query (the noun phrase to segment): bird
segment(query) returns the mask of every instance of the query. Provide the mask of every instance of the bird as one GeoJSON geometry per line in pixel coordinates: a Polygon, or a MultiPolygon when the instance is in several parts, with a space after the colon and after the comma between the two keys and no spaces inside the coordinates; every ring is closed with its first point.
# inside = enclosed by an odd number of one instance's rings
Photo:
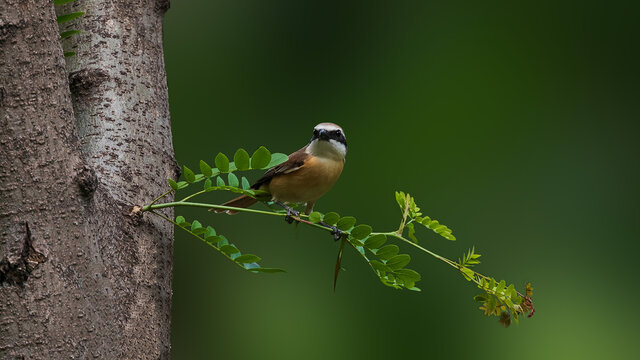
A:
{"type": "MultiPolygon", "coordinates": [[[[269,192],[272,201],[287,210],[287,221],[292,222],[291,215],[300,216],[298,212],[285,204],[306,204],[305,214],[310,214],[317,200],[330,190],[341,175],[344,166],[347,149],[347,143],[344,131],[340,126],[329,122],[323,122],[314,127],[312,137],[308,144],[290,155],[287,161],[270,169],[252,185],[251,189],[269,192]]],[[[258,200],[246,195],[242,195],[222,204],[224,206],[245,208],[255,204],[258,200]]],[[[238,212],[233,210],[215,209],[217,213],[225,212],[232,215],[238,212]]]]}

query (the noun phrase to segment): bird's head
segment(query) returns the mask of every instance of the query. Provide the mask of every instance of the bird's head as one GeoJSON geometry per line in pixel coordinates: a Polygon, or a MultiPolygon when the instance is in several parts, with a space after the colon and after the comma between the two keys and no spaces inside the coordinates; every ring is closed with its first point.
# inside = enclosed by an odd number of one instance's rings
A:
{"type": "Polygon", "coordinates": [[[333,158],[339,160],[344,160],[347,152],[347,144],[345,134],[341,127],[333,123],[320,123],[314,127],[313,135],[306,151],[315,156],[333,158]]]}

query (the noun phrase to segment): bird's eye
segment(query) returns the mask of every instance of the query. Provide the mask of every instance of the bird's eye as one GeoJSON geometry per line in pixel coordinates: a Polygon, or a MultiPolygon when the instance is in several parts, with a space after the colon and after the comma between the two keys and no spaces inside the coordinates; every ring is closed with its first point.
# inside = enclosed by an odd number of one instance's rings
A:
{"type": "Polygon", "coordinates": [[[341,135],[343,133],[339,130],[337,130],[336,133],[337,135],[341,135]]]}
{"type": "Polygon", "coordinates": [[[317,136],[319,133],[320,132],[316,129],[314,129],[313,134],[317,136]]]}

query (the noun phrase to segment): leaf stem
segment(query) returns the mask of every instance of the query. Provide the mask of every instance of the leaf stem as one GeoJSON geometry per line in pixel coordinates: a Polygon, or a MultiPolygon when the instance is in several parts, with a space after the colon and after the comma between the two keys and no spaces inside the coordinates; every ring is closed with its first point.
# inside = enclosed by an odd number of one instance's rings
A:
{"type": "MultiPolygon", "coordinates": [[[[288,216],[284,213],[252,209],[202,203],[187,202],[184,201],[207,191],[203,190],[186,197],[180,201],[158,204],[152,203],[143,207],[141,211],[146,212],[150,212],[180,227],[176,222],[152,210],[165,208],[182,206],[226,210],[283,217],[288,216]]],[[[381,234],[393,237],[406,243],[444,262],[457,270],[461,270],[462,267],[456,262],[433,252],[404,237],[395,230],[390,232],[375,232],[370,234],[373,235],[381,234]]],[[[301,214],[297,217],[292,217],[295,221],[327,231],[333,231],[333,229],[301,218],[309,216],[305,214],[301,214]]],[[[480,286],[479,278],[489,279],[489,278],[472,270],[477,277],[473,276],[471,280],[480,286]]],[[[400,229],[397,231],[402,231],[406,223],[406,217],[404,217],[400,229]]],[[[367,263],[375,270],[368,260],[366,256],[355,249],[367,260],[367,263]]],[[[202,240],[199,236],[184,228],[182,228],[186,231],[202,240]]],[[[160,198],[167,195],[167,193],[161,196],[160,198]]],[[[225,256],[229,256],[222,252],[225,256]]]]}
{"type": "Polygon", "coordinates": [[[242,212],[254,213],[277,216],[286,216],[286,214],[252,209],[244,208],[233,207],[221,205],[208,204],[204,203],[197,203],[181,201],[173,202],[159,204],[149,205],[142,207],[142,211],[147,211],[164,208],[171,207],[185,206],[190,207],[196,207],[216,209],[225,210],[230,210],[242,212]]]}
{"type": "Polygon", "coordinates": [[[375,269],[371,263],[371,262],[364,252],[360,252],[356,246],[350,241],[348,241],[349,245],[351,245],[356,252],[362,257],[371,268],[375,274],[377,274],[377,270],[375,269]]]}
{"type": "MultiPolygon", "coordinates": [[[[237,211],[250,213],[284,217],[287,215],[282,213],[252,209],[202,203],[185,202],[185,200],[193,196],[203,193],[205,191],[200,191],[180,201],[158,204],[153,204],[147,205],[142,208],[142,211],[150,211],[160,216],[162,216],[152,210],[164,208],[182,206],[237,211]]],[[[460,266],[456,262],[435,253],[405,238],[397,233],[392,231],[393,232],[372,233],[372,235],[381,234],[393,237],[421,250],[422,251],[438,259],[459,270],[460,266]]],[[[332,229],[300,218],[308,216],[301,213],[300,217],[293,217],[294,220],[327,231],[332,231],[332,229]]],[[[477,273],[476,274],[480,277],[486,278],[487,277],[477,273]]],[[[167,218],[170,221],[175,224],[175,222],[167,218]]]]}
{"type": "Polygon", "coordinates": [[[459,265],[453,261],[449,259],[439,255],[407,239],[400,235],[395,232],[387,232],[385,233],[371,233],[374,234],[382,234],[386,235],[391,236],[413,246],[442,261],[459,270],[459,265]]]}
{"type": "MultiPolygon", "coordinates": [[[[202,241],[204,241],[203,238],[202,238],[188,229],[183,227],[178,224],[173,220],[159,213],[152,210],[149,210],[150,213],[160,217],[165,220],[171,223],[184,230],[188,233],[192,235],[202,241]]],[[[238,266],[240,267],[244,270],[250,270],[246,268],[241,264],[235,261],[228,255],[217,247],[212,244],[207,242],[208,246],[209,245],[226,257],[238,266]]]]}
{"type": "Polygon", "coordinates": [[[405,210],[404,208],[403,218],[398,230],[397,229],[396,235],[400,236],[403,234],[404,228],[406,225],[406,220],[409,212],[410,204],[410,198],[407,197],[405,201],[405,210]]]}
{"type": "Polygon", "coordinates": [[[156,203],[158,201],[164,197],[168,195],[175,190],[171,189],[169,190],[158,197],[151,202],[150,205],[152,205],[156,203]]]}
{"type": "Polygon", "coordinates": [[[186,197],[181,200],[180,201],[180,202],[184,202],[189,199],[198,195],[202,194],[206,192],[206,190],[202,190],[198,192],[197,192],[186,197]]]}
{"type": "MultiPolygon", "coordinates": [[[[382,234],[394,237],[425,252],[430,255],[438,259],[459,270],[462,268],[458,263],[449,259],[439,255],[421,246],[403,237],[394,232],[387,232],[385,233],[372,233],[372,235],[377,234],[382,234]]],[[[467,269],[471,270],[479,278],[490,279],[490,278],[471,269],[467,267],[467,269]]],[[[480,281],[474,277],[470,280],[480,286],[480,281]]]]}
{"type": "MultiPolygon", "coordinates": [[[[285,217],[286,213],[281,213],[275,212],[244,208],[235,207],[202,203],[185,202],[183,198],[181,201],[158,204],[152,204],[142,207],[141,211],[145,212],[169,207],[177,207],[179,206],[196,207],[235,211],[276,216],[285,217]]],[[[332,231],[332,229],[327,227],[304,220],[302,217],[309,217],[305,214],[300,214],[299,217],[291,217],[296,221],[327,231],[332,231]]],[[[192,195],[196,195],[205,191],[202,191],[192,195]]]]}

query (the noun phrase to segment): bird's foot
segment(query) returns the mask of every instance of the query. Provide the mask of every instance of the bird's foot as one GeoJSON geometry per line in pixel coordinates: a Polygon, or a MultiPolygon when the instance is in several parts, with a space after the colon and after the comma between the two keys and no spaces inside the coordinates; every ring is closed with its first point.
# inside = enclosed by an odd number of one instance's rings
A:
{"type": "Polygon", "coordinates": [[[293,223],[294,219],[293,217],[299,217],[300,213],[300,212],[293,209],[289,207],[287,207],[286,206],[287,214],[285,217],[285,221],[290,224],[293,223]]]}
{"type": "Polygon", "coordinates": [[[345,233],[341,230],[339,229],[335,226],[330,225],[324,222],[320,222],[320,224],[330,229],[331,229],[331,233],[334,239],[334,241],[337,241],[343,238],[345,233]]]}
{"type": "Polygon", "coordinates": [[[337,241],[343,238],[344,234],[344,232],[336,227],[337,226],[331,226],[330,228],[332,229],[331,234],[333,235],[334,241],[337,241]]]}
{"type": "Polygon", "coordinates": [[[300,212],[295,210],[281,202],[277,201],[273,202],[284,209],[285,209],[287,213],[285,217],[285,221],[290,224],[293,223],[294,219],[293,217],[299,217],[300,213],[300,212]]]}

